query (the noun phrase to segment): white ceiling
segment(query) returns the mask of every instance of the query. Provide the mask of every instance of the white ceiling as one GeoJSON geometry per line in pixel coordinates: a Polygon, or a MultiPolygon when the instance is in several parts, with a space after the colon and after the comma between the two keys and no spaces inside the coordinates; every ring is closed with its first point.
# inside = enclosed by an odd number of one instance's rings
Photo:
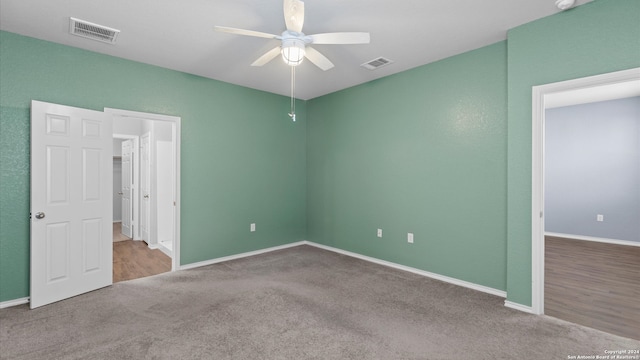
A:
{"type": "MultiPolygon", "coordinates": [[[[114,56],[185,72],[286,96],[290,96],[290,69],[278,58],[262,67],[250,67],[251,63],[264,53],[279,44],[277,40],[234,35],[212,31],[214,24],[278,34],[285,30],[282,0],[0,0],[0,28],[7,31],[114,56]],[[69,16],[121,30],[116,43],[112,45],[69,35],[69,16]]],[[[314,46],[336,65],[325,73],[307,61],[296,68],[296,97],[306,100],[399,72],[503,40],[508,29],[559,12],[551,0],[307,0],[303,32],[307,34],[353,31],[368,31],[371,35],[371,43],[367,45],[318,45],[314,46]],[[394,63],[374,71],[366,70],[358,65],[382,56],[391,59],[394,63]]],[[[577,0],[579,5],[592,0],[577,0]]]]}

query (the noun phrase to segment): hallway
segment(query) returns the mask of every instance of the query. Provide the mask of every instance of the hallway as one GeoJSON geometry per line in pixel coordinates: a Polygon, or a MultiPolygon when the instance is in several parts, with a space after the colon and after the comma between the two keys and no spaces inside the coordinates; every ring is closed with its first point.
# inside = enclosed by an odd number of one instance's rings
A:
{"type": "Polygon", "coordinates": [[[166,255],[159,249],[149,249],[147,245],[144,241],[135,241],[121,234],[119,226],[114,223],[113,242],[113,283],[145,277],[171,271],[171,258],[166,255]]]}

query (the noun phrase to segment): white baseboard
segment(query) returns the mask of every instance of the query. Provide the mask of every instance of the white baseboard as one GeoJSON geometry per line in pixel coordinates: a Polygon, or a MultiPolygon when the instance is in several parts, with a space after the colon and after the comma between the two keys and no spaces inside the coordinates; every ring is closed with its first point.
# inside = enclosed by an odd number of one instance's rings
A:
{"type": "Polygon", "coordinates": [[[25,298],[21,298],[2,302],[0,302],[0,309],[16,306],[25,304],[29,303],[30,299],[29,297],[23,297],[25,298]]]}
{"type": "MultiPolygon", "coordinates": [[[[292,243],[268,248],[239,254],[183,265],[181,265],[178,270],[186,270],[228,261],[285,249],[303,245],[307,245],[374,263],[438,280],[501,297],[506,298],[506,292],[501,290],[496,289],[454,278],[429,272],[403,265],[359,254],[344,250],[312,242],[308,241],[300,241],[292,243]]],[[[0,308],[2,308],[24,304],[29,302],[29,297],[25,298],[12,300],[0,303],[0,308]]],[[[530,307],[508,301],[505,300],[505,306],[510,308],[529,313],[533,313],[530,307]]]]}
{"type": "Polygon", "coordinates": [[[505,300],[504,305],[506,307],[520,311],[532,314],[535,314],[533,310],[530,306],[526,306],[521,304],[505,300]]]}
{"type": "Polygon", "coordinates": [[[640,247],[640,242],[631,241],[627,240],[623,240],[604,238],[595,237],[580,235],[576,235],[560,233],[546,232],[543,235],[547,236],[563,238],[568,239],[582,240],[596,242],[611,244],[620,245],[633,246],[640,247]]]}
{"type": "Polygon", "coordinates": [[[172,251],[171,251],[161,244],[156,248],[158,249],[166,255],[171,258],[173,258],[173,256],[172,251]]]}
{"type": "Polygon", "coordinates": [[[473,283],[442,275],[433,273],[407,266],[359,254],[328,246],[319,244],[313,242],[305,241],[305,244],[345,255],[363,260],[385,266],[413,273],[445,282],[479,291],[501,297],[506,298],[506,292],[501,290],[496,289],[473,283]]]}
{"type": "Polygon", "coordinates": [[[204,261],[200,262],[183,265],[179,266],[179,270],[184,270],[191,269],[223,262],[266,253],[298,246],[308,243],[305,241],[298,242],[282,245],[259,250],[238,254],[204,261]]]}

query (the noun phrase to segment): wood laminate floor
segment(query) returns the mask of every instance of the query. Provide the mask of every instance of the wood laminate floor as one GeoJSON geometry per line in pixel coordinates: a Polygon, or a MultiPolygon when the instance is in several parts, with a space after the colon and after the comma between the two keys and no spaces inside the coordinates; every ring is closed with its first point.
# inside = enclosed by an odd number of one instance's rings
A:
{"type": "Polygon", "coordinates": [[[547,315],[633,339],[640,340],[640,247],[610,244],[581,240],[577,240],[546,236],[545,241],[545,286],[544,311],[547,315]]]}
{"type": "Polygon", "coordinates": [[[158,249],[149,249],[146,243],[143,241],[126,240],[113,243],[113,282],[125,281],[154,275],[170,271],[171,269],[171,258],[158,249]]]}

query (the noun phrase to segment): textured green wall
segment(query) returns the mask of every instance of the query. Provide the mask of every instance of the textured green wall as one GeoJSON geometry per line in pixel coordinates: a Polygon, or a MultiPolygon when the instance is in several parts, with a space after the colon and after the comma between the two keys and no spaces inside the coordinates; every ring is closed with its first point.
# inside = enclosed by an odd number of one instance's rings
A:
{"type": "Polygon", "coordinates": [[[507,292],[509,301],[530,306],[531,301],[531,148],[532,86],[606,73],[640,66],[640,0],[599,0],[513,29],[508,32],[508,187],[508,235],[507,292]]]}
{"type": "Polygon", "coordinates": [[[308,101],[308,155],[307,172],[308,240],[502,290],[506,289],[506,165],[507,101],[506,42],[499,43],[313,100],[308,101]],[[414,232],[415,244],[407,244],[407,232],[414,232]],[[383,239],[376,237],[376,228],[383,228],[383,239]]]}
{"type": "Polygon", "coordinates": [[[29,143],[30,103],[32,99],[97,110],[107,107],[180,116],[182,120],[181,193],[181,263],[186,264],[303,240],[306,232],[306,135],[305,104],[300,102],[298,121],[293,124],[287,116],[289,103],[287,98],[148,65],[133,62],[0,31],[0,302],[29,296],[29,143]],[[250,222],[257,223],[257,232],[249,233],[250,222]]]}

